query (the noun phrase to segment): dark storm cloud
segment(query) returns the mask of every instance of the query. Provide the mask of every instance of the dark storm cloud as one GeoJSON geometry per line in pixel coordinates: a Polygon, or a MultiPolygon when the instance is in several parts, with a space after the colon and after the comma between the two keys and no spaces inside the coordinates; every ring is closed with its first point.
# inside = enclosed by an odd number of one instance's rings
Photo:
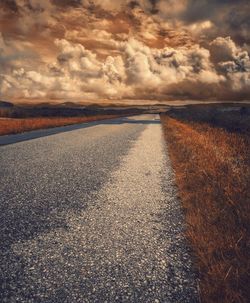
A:
{"type": "Polygon", "coordinates": [[[0,8],[3,10],[8,10],[13,12],[17,12],[18,10],[18,6],[16,5],[16,1],[14,0],[2,0],[0,3],[0,8]]]}
{"type": "MultiPolygon", "coordinates": [[[[211,0],[207,1],[193,0],[189,0],[186,9],[181,16],[181,18],[187,22],[195,22],[200,20],[217,18],[218,14],[220,14],[224,9],[228,9],[231,6],[235,5],[236,0],[211,0]]],[[[246,2],[245,0],[239,0],[237,4],[240,5],[246,2]]]]}
{"type": "Polygon", "coordinates": [[[63,7],[80,7],[82,5],[84,1],[80,0],[51,0],[51,2],[55,5],[63,7]]]}
{"type": "Polygon", "coordinates": [[[208,20],[215,26],[212,31],[206,31],[206,35],[209,37],[214,38],[219,35],[229,35],[234,37],[238,42],[242,43],[250,41],[250,23],[249,18],[250,4],[249,0],[237,0],[239,1],[231,0],[181,0],[177,1],[169,0],[158,0],[154,1],[154,5],[162,19],[169,20],[179,21],[186,25],[189,25],[208,20]]]}
{"type": "MultiPolygon", "coordinates": [[[[194,22],[206,19],[212,19],[218,15],[222,10],[226,10],[228,9],[237,7],[237,10],[241,10],[241,6],[244,6],[245,4],[249,4],[249,0],[237,0],[239,1],[231,0],[181,0],[177,1],[171,0],[148,0],[151,4],[153,9],[158,11],[160,15],[161,14],[166,14],[169,16],[175,17],[187,22],[193,23],[194,22]],[[176,8],[181,6],[183,4],[183,10],[176,11],[176,8]]],[[[139,3],[144,3],[148,1],[146,0],[144,1],[139,1],[139,3]]],[[[246,14],[250,12],[245,11],[246,14]]]]}

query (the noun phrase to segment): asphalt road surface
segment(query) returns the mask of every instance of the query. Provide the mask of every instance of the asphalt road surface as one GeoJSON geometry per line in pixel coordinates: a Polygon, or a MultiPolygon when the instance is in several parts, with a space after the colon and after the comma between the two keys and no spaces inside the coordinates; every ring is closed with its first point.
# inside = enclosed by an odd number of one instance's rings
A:
{"type": "MultiPolygon", "coordinates": [[[[189,249],[184,238],[184,222],[175,186],[173,173],[162,133],[159,115],[145,115],[131,118],[124,118],[63,129],[53,131],[53,135],[48,131],[39,132],[39,138],[7,145],[0,147],[0,235],[1,239],[0,260],[0,302],[82,302],[140,302],[144,303],[171,302],[197,302],[197,282],[192,266],[189,249]]],[[[15,140],[20,141],[16,135],[15,140]]]]}

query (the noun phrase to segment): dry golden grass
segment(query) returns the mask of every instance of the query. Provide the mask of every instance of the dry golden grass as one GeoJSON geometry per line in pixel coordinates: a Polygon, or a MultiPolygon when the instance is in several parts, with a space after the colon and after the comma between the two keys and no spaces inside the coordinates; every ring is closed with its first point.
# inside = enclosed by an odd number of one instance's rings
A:
{"type": "Polygon", "coordinates": [[[46,118],[26,118],[22,119],[4,118],[0,118],[0,135],[14,134],[33,130],[50,128],[55,127],[75,124],[93,121],[109,119],[118,117],[116,115],[97,115],[99,116],[83,117],[70,117],[62,118],[64,117],[46,118]]]}
{"type": "Polygon", "coordinates": [[[163,115],[162,122],[171,158],[176,175],[176,180],[179,190],[188,226],[187,234],[192,245],[200,278],[200,286],[202,302],[217,303],[249,302],[249,272],[250,268],[249,259],[250,242],[249,244],[250,209],[250,136],[246,134],[234,133],[201,122],[183,121],[163,115]]]}

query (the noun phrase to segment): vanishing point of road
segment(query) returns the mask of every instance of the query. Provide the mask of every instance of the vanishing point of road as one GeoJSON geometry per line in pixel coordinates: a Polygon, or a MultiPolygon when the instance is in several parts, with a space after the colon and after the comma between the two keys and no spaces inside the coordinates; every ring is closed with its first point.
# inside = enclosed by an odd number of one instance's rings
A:
{"type": "Polygon", "coordinates": [[[184,222],[170,161],[165,144],[158,115],[145,115],[129,118],[123,118],[68,127],[53,130],[53,134],[45,130],[33,134],[10,136],[0,139],[0,144],[8,139],[11,144],[0,146],[0,236],[1,240],[0,257],[0,302],[41,302],[94,303],[111,302],[188,303],[197,302],[197,282],[192,266],[189,249],[184,236],[184,222]],[[19,138],[26,139],[32,140],[18,142],[19,138]]]}

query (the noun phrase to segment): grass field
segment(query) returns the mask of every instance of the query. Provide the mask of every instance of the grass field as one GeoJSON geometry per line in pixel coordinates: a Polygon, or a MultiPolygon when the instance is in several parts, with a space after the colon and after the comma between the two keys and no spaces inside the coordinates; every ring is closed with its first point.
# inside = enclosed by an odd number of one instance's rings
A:
{"type": "Polygon", "coordinates": [[[191,107],[184,109],[171,111],[161,117],[170,154],[173,165],[187,223],[187,235],[193,248],[194,256],[200,278],[200,289],[202,301],[212,303],[249,302],[249,273],[250,267],[249,258],[250,244],[249,240],[250,230],[250,131],[250,117],[247,109],[231,110],[224,110],[206,107],[191,107]]]}
{"type": "Polygon", "coordinates": [[[81,117],[66,117],[44,118],[46,117],[30,118],[17,119],[11,118],[0,118],[0,135],[15,134],[33,130],[50,128],[55,127],[75,124],[93,121],[109,119],[117,117],[117,115],[97,115],[99,116],[81,117]]]}
{"type": "Polygon", "coordinates": [[[67,104],[67,106],[62,104],[54,105],[36,105],[32,106],[24,105],[16,105],[6,102],[0,101],[0,135],[14,134],[34,130],[68,125],[93,121],[102,120],[133,115],[142,114],[145,110],[144,108],[136,107],[102,107],[97,105],[87,106],[80,106],[76,104],[67,104]],[[8,106],[4,105],[7,103],[8,106]]]}

